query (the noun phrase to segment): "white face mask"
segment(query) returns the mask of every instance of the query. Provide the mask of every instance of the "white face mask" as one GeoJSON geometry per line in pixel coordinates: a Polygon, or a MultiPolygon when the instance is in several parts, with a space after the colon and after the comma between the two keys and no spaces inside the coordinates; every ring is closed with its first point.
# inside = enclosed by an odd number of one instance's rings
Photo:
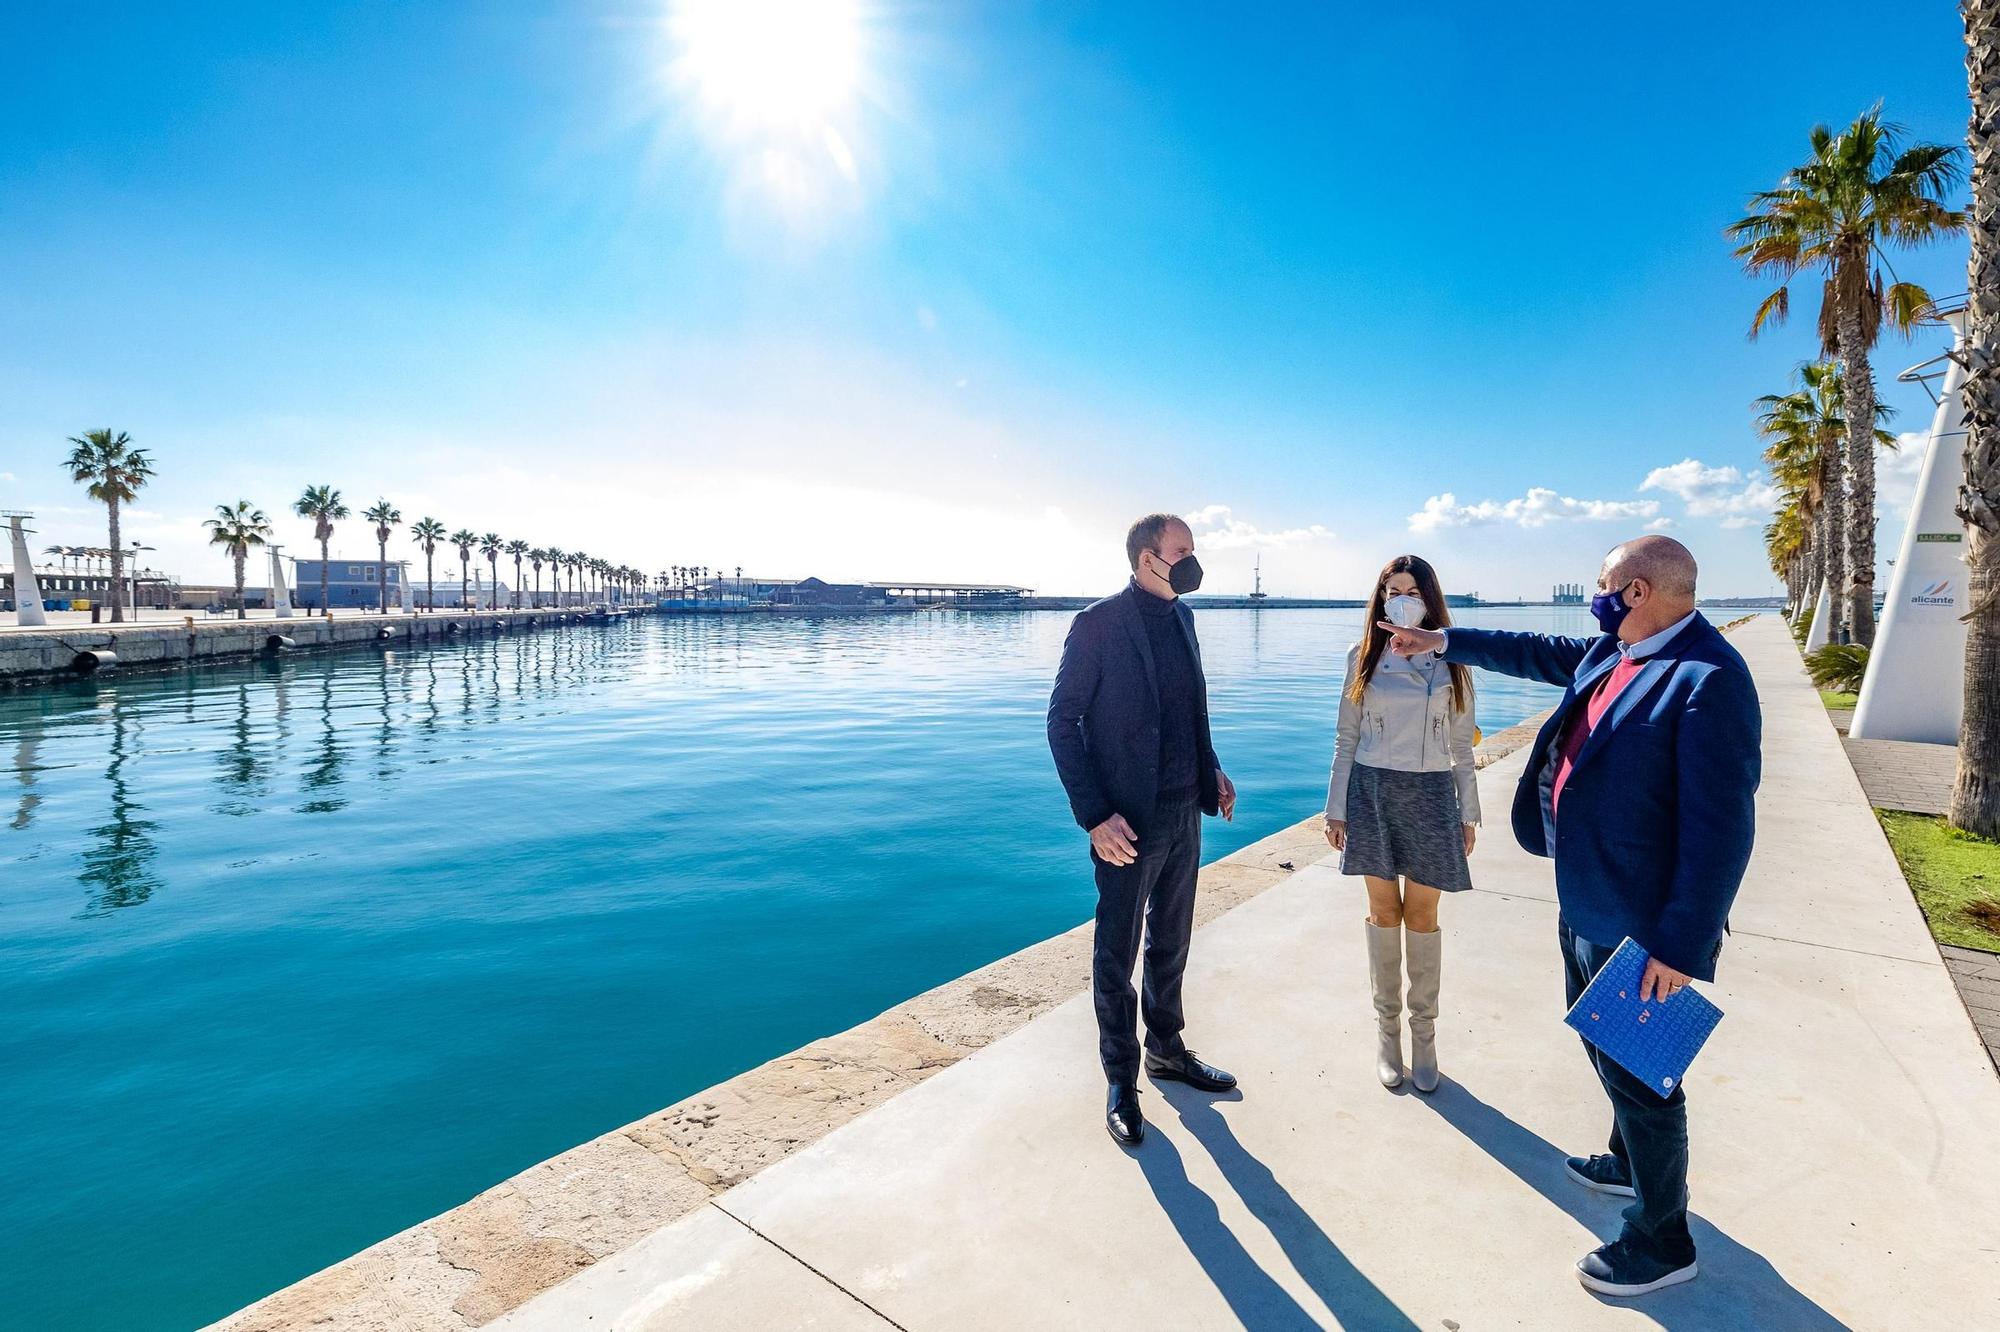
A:
{"type": "Polygon", "coordinates": [[[1390,596],[1385,603],[1384,609],[1385,617],[1400,627],[1408,628],[1420,625],[1426,613],[1425,604],[1421,597],[1407,594],[1390,596]]]}

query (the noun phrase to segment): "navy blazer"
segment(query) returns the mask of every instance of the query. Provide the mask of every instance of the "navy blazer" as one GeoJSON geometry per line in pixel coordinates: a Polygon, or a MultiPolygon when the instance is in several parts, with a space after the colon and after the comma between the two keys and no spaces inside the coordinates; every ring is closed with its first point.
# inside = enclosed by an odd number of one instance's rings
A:
{"type": "Polygon", "coordinates": [[[1590,639],[1453,627],[1444,659],[1565,687],[1564,699],[1537,735],[1513,803],[1512,820],[1517,839],[1531,854],[1553,855],[1560,909],[1573,930],[1601,947],[1615,947],[1627,934],[1667,965],[1700,979],[1713,980],[1727,919],[1748,862],[1754,835],[1754,794],[1761,777],[1761,713],[1752,677],[1738,652],[1699,614],[1626,684],[1578,754],[1562,792],[1570,811],[1558,820],[1550,807],[1558,741],[1568,714],[1619,660],[1615,635],[1590,639]]]}
{"type": "MultiPolygon", "coordinates": [[[[1153,595],[1129,583],[1125,590],[1094,603],[1076,615],[1067,638],[1047,712],[1047,738],[1076,822],[1087,831],[1116,812],[1138,827],[1154,808],[1160,772],[1160,708],[1152,649],[1136,598],[1153,595]]],[[[1202,810],[1211,815],[1218,813],[1217,760],[1212,746],[1205,683],[1191,610],[1177,599],[1173,608],[1191,652],[1196,680],[1199,791],[1202,810]]]]}

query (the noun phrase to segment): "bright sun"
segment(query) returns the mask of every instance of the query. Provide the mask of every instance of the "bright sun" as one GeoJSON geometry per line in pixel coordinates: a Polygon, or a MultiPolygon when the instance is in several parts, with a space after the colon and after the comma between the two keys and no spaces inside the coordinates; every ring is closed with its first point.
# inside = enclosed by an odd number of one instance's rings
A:
{"type": "Polygon", "coordinates": [[[717,120],[725,130],[747,137],[796,134],[807,140],[824,140],[853,102],[861,74],[861,23],[856,0],[673,0],[668,28],[675,50],[672,73],[717,120]]]}

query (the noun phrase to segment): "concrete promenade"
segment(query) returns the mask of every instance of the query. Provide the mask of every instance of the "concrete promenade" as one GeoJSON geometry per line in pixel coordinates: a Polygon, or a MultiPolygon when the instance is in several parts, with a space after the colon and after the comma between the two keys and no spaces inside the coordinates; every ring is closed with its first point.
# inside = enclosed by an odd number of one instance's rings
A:
{"type": "MultiPolygon", "coordinates": [[[[2000,1327],[2000,1086],[1782,623],[1763,616],[1731,636],[1756,670],[1767,724],[1758,845],[1712,995],[1729,1015],[1689,1077],[1700,1280],[1629,1305],[1595,1299],[1576,1283],[1571,1263],[1617,1225],[1617,1205],[1567,1181],[1561,1155],[1601,1148],[1609,1112],[1562,1013],[1550,865],[1522,854],[1496,819],[1474,855],[1475,890],[1448,902],[1441,1056],[1447,1082],[1431,1097],[1374,1083],[1357,889],[1296,848],[1295,871],[1200,929],[1187,982],[1192,1046],[1242,1076],[1242,1092],[1220,1100],[1148,1086],[1149,1139],[1128,1155],[1106,1137],[1088,998],[1071,998],[487,1325],[507,1329],[1043,1328],[1802,1329],[2000,1327]]],[[[1481,772],[1486,808],[1503,812],[1523,758],[1518,752],[1481,772]]]]}

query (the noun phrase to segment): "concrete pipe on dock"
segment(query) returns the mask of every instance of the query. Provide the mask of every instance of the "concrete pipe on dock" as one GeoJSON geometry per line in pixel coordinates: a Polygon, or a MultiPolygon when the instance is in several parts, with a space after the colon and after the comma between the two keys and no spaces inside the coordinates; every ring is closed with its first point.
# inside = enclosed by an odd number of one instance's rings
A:
{"type": "Polygon", "coordinates": [[[266,637],[263,647],[264,653],[273,654],[296,648],[296,641],[289,636],[273,633],[266,637]]]}
{"type": "Polygon", "coordinates": [[[118,659],[114,650],[107,648],[86,649],[79,651],[70,664],[70,671],[80,675],[99,673],[116,667],[118,659]]]}

